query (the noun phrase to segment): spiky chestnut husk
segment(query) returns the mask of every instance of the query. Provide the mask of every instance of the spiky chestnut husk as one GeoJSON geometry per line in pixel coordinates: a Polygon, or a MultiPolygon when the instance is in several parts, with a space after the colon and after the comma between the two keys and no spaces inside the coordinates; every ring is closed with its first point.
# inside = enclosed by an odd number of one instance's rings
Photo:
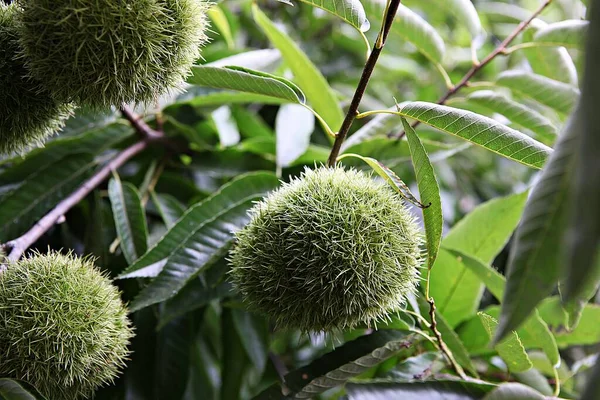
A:
{"type": "Polygon", "coordinates": [[[91,397],[97,388],[112,381],[122,368],[129,353],[127,346],[133,333],[117,288],[111,284],[109,278],[98,270],[90,259],[52,253],[43,255],[37,254],[8,265],[7,269],[0,273],[0,376],[20,379],[30,383],[51,400],[73,400],[91,397]]]}
{"type": "Polygon", "coordinates": [[[251,209],[251,222],[236,234],[237,242],[230,255],[232,265],[231,276],[234,284],[250,306],[269,315],[279,328],[297,328],[303,331],[334,331],[354,327],[359,324],[373,324],[404,303],[406,295],[414,291],[419,277],[421,235],[418,227],[402,200],[385,183],[376,181],[361,171],[330,168],[307,169],[300,178],[285,184],[251,209]]]}
{"type": "Polygon", "coordinates": [[[147,102],[178,87],[189,74],[193,62],[199,57],[200,47],[206,40],[205,31],[207,27],[206,13],[208,2],[201,0],[22,0],[22,43],[33,75],[44,80],[45,84],[58,98],[97,108],[132,102],[147,102]]]}
{"type": "Polygon", "coordinates": [[[24,151],[28,145],[41,144],[43,140],[57,131],[64,125],[64,121],[71,113],[72,107],[55,100],[47,90],[43,89],[40,82],[28,76],[28,72],[21,54],[22,49],[18,42],[19,34],[16,20],[19,10],[15,4],[7,5],[0,3],[0,153],[8,153],[24,151]]]}

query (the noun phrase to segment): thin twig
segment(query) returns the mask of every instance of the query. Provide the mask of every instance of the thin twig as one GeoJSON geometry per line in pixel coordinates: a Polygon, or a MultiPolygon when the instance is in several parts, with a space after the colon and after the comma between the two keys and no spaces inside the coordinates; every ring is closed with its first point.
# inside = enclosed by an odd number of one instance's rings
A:
{"type": "MultiPolygon", "coordinates": [[[[545,0],[540,6],[529,18],[521,22],[509,36],[479,63],[473,65],[471,69],[465,74],[458,84],[450,88],[443,96],[438,99],[437,104],[443,105],[452,96],[464,87],[469,85],[469,80],[483,68],[487,65],[499,55],[504,54],[509,44],[523,31],[528,27],[530,23],[542,13],[552,2],[552,0],[545,0]]],[[[400,140],[405,134],[404,130],[400,133],[394,136],[400,140]]],[[[412,125],[413,129],[421,123],[417,121],[412,125]]]]}
{"type": "MultiPolygon", "coordinates": [[[[21,236],[4,244],[4,248],[9,251],[7,258],[8,263],[17,261],[28,248],[32,245],[58,221],[63,216],[73,207],[81,201],[107,178],[110,176],[111,172],[119,168],[133,157],[148,147],[150,143],[163,138],[163,133],[152,129],[128,107],[124,106],[120,109],[124,116],[132,125],[141,137],[141,140],[128,147],[120,152],[110,161],[95,173],[73,192],[60,202],[28,231],[21,236]]],[[[0,266],[0,272],[6,267],[0,266]]]]}
{"type": "Polygon", "coordinates": [[[385,13],[383,23],[375,44],[373,49],[365,65],[356,90],[351,102],[347,113],[338,133],[336,135],[328,161],[328,166],[334,166],[340,151],[341,146],[347,135],[358,112],[358,108],[366,90],[369,81],[387,38],[392,25],[398,8],[402,0],[390,0],[385,13]]]}
{"type": "Polygon", "coordinates": [[[442,338],[441,334],[437,328],[437,324],[435,314],[436,308],[434,299],[428,296],[427,301],[429,303],[430,307],[429,313],[431,322],[430,328],[437,340],[440,351],[444,354],[456,372],[462,379],[466,380],[468,378],[463,369],[456,361],[453,356],[451,351],[448,348],[442,338]]]}

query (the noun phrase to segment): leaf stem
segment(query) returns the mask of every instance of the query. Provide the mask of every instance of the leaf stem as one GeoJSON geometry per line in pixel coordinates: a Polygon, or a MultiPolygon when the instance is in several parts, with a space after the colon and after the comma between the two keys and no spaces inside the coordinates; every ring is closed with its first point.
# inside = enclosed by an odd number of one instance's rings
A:
{"type": "MultiPolygon", "coordinates": [[[[4,244],[4,248],[9,251],[7,258],[8,263],[17,261],[28,248],[32,245],[58,221],[63,216],[73,207],[81,201],[106,179],[110,176],[112,172],[122,166],[133,157],[141,152],[148,147],[150,143],[164,139],[164,132],[155,130],[150,127],[137,115],[128,106],[123,106],[120,110],[123,115],[131,124],[139,135],[141,139],[137,142],[126,148],[120,152],[110,161],[95,173],[79,187],[60,202],[28,231],[21,236],[4,244]]],[[[0,264],[0,272],[6,268],[6,265],[0,264]]]]}
{"type": "MultiPolygon", "coordinates": [[[[437,104],[445,104],[447,100],[468,84],[470,79],[499,55],[505,54],[506,49],[515,38],[528,27],[530,23],[542,13],[552,2],[552,0],[545,0],[533,13],[529,18],[521,22],[510,35],[479,63],[474,63],[471,68],[455,86],[447,90],[445,94],[438,99],[437,104]]],[[[404,130],[395,136],[397,139],[401,139],[405,134],[404,130]]],[[[418,121],[413,124],[413,128],[419,125],[418,121]]]]}
{"type": "Polygon", "coordinates": [[[340,151],[341,146],[347,135],[358,113],[358,108],[367,88],[368,83],[381,53],[395,17],[398,8],[402,0],[390,0],[385,8],[384,20],[374,46],[365,65],[356,90],[344,120],[335,138],[327,163],[330,166],[334,166],[340,151]]]}

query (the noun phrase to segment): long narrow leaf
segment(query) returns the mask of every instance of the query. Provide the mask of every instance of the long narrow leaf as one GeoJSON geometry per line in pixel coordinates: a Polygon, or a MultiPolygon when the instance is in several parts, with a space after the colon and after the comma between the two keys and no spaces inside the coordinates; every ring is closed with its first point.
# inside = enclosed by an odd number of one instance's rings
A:
{"type": "Polygon", "coordinates": [[[479,145],[493,152],[531,167],[540,169],[553,150],[522,133],[507,127],[489,118],[467,111],[426,102],[413,102],[402,106],[398,112],[402,116],[414,119],[443,131],[479,145]]]}
{"type": "Polygon", "coordinates": [[[359,0],[297,0],[302,2],[324,10],[340,18],[355,28],[360,32],[367,32],[370,28],[370,24],[368,20],[363,6],[359,0]]]}
{"type": "Polygon", "coordinates": [[[580,20],[566,20],[551,24],[550,24],[536,32],[534,36],[534,40],[545,45],[571,47],[579,49],[582,48],[587,31],[589,23],[588,21],[580,20]]]}
{"type": "Polygon", "coordinates": [[[428,257],[427,262],[429,268],[433,267],[439,248],[441,240],[443,224],[443,220],[441,204],[440,191],[433,167],[426,151],[417,134],[407,121],[401,117],[405,130],[419,189],[421,202],[430,205],[423,210],[424,224],[426,233],[428,257]]]}
{"type": "Polygon", "coordinates": [[[404,5],[400,4],[396,16],[396,20],[393,26],[394,31],[412,44],[422,53],[431,60],[439,63],[442,61],[445,51],[445,45],[443,40],[434,28],[430,24],[417,14],[404,5]]]}

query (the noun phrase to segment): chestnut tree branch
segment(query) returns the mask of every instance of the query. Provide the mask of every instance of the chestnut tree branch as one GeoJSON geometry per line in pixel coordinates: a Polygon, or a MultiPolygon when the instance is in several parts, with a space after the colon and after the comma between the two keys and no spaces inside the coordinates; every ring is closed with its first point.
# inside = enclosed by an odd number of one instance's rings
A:
{"type": "Polygon", "coordinates": [[[344,120],[335,138],[327,163],[330,166],[334,166],[340,151],[341,146],[347,135],[358,113],[358,108],[363,97],[369,81],[387,38],[392,25],[398,8],[402,0],[390,0],[385,11],[382,26],[372,51],[365,65],[357,87],[344,120]]]}
{"type": "MultiPolygon", "coordinates": [[[[552,0],[545,0],[532,15],[527,19],[521,22],[510,35],[479,63],[473,65],[471,69],[462,77],[458,84],[448,89],[446,93],[437,100],[437,104],[443,105],[451,97],[464,87],[468,85],[470,79],[499,55],[504,54],[507,48],[514,39],[529,26],[531,22],[541,14],[552,2],[552,0]]],[[[402,132],[396,135],[396,138],[401,139],[405,134],[404,130],[402,132]]],[[[412,125],[413,128],[419,125],[419,120],[412,125]]]]}
{"type": "MultiPolygon", "coordinates": [[[[162,139],[164,135],[163,132],[154,130],[150,127],[137,115],[127,106],[120,108],[124,118],[128,120],[137,132],[141,139],[137,142],[121,151],[110,161],[96,172],[79,187],[60,202],[28,231],[21,236],[4,244],[3,247],[8,254],[7,259],[8,262],[16,262],[28,248],[32,245],[45,233],[64,215],[73,207],[81,201],[91,192],[110,176],[111,172],[119,168],[133,157],[141,152],[148,147],[150,143],[162,139]]],[[[0,272],[6,267],[1,264],[0,265],[0,272]]]]}

